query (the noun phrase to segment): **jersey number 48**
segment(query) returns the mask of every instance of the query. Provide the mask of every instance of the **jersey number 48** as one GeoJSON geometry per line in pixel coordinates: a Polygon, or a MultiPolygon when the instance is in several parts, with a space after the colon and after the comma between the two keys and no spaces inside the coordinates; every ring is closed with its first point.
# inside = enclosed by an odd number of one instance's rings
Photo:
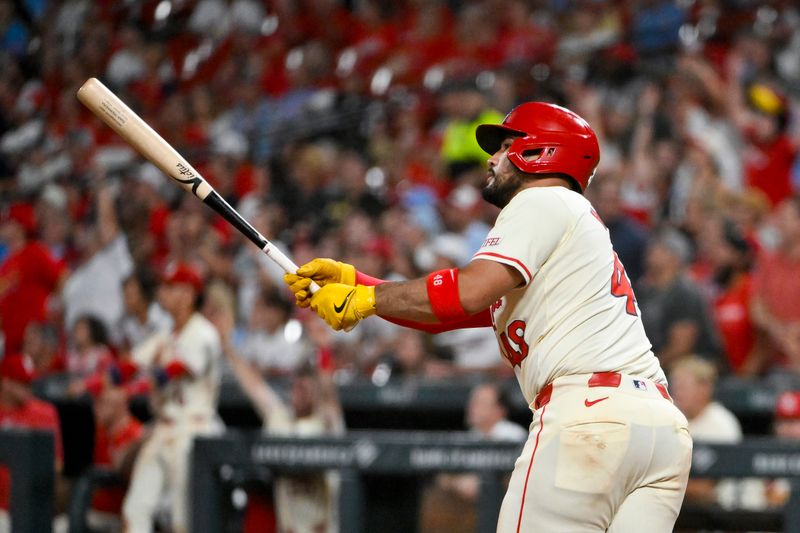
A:
{"type": "Polygon", "coordinates": [[[611,294],[617,297],[622,297],[626,298],[626,312],[631,315],[637,316],[637,311],[634,293],[630,281],[620,260],[614,251],[614,269],[611,280],[611,294]]]}

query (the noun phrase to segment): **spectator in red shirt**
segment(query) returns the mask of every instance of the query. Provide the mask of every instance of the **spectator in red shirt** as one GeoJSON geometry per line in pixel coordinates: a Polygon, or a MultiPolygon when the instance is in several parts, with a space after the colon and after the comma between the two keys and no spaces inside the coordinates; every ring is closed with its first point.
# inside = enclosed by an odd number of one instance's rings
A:
{"type": "Polygon", "coordinates": [[[744,133],[749,143],[744,153],[745,172],[747,185],[760,189],[768,196],[773,206],[777,206],[783,200],[792,195],[791,170],[798,152],[799,141],[786,133],[789,112],[785,97],[773,88],[765,84],[755,83],[747,89],[747,100],[751,107],[752,113],[744,129],[744,133]]]}
{"type": "Polygon", "coordinates": [[[764,253],[759,259],[754,273],[752,303],[751,311],[753,320],[766,336],[768,362],[800,372],[800,284],[797,279],[800,268],[800,197],[795,197],[784,201],[778,208],[775,219],[780,236],[780,243],[774,251],[764,253]]]}
{"type": "Polygon", "coordinates": [[[8,248],[8,255],[0,265],[0,324],[5,341],[5,353],[15,353],[20,351],[26,326],[30,321],[43,321],[46,317],[47,299],[58,289],[63,280],[65,271],[62,265],[56,261],[46,247],[30,238],[35,231],[36,225],[32,206],[28,204],[13,204],[0,217],[0,239],[8,248]]]}
{"type": "Polygon", "coordinates": [[[102,488],[95,491],[92,501],[92,509],[88,517],[88,523],[93,530],[114,531],[121,529],[121,509],[127,487],[127,482],[143,433],[143,426],[130,412],[128,405],[129,396],[126,386],[136,374],[137,368],[131,363],[112,366],[104,378],[92,392],[94,397],[95,434],[93,466],[108,469],[122,476],[126,481],[125,485],[102,488]]]}
{"type": "Polygon", "coordinates": [[[57,329],[51,323],[30,322],[25,330],[22,351],[23,355],[30,358],[34,366],[34,378],[38,379],[50,375],[66,372],[66,357],[62,349],[57,329]]]}
{"type": "Polygon", "coordinates": [[[750,270],[754,256],[752,246],[730,220],[719,218],[708,221],[700,239],[701,252],[705,255],[711,269],[711,278],[709,282],[713,317],[720,335],[728,366],[735,373],[741,375],[753,375],[761,370],[761,358],[755,342],[755,328],[750,317],[751,288],[752,284],[750,270]]]}
{"type": "MultiPolygon", "coordinates": [[[[56,473],[60,472],[63,462],[63,452],[59,418],[54,406],[33,396],[30,385],[33,379],[33,364],[29,358],[16,354],[10,354],[0,359],[0,428],[32,429],[52,431],[55,441],[55,461],[54,466],[56,473]]],[[[4,466],[0,466],[0,515],[9,509],[11,480],[8,469],[4,466]]]]}

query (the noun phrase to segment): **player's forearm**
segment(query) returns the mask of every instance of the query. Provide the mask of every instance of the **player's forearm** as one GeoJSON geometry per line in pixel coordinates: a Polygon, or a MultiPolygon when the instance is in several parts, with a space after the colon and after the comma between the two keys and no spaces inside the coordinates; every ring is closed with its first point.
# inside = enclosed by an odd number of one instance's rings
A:
{"type": "Polygon", "coordinates": [[[280,401],[277,395],[269,385],[253,367],[238,354],[232,344],[228,339],[224,339],[222,343],[223,354],[229,363],[232,370],[237,381],[245,395],[250,399],[256,409],[262,417],[268,416],[270,412],[280,401]]]}
{"type": "Polygon", "coordinates": [[[439,322],[432,309],[427,292],[426,281],[423,277],[412,281],[382,283],[376,286],[375,291],[376,310],[378,315],[382,317],[388,317],[426,323],[439,322]]]}

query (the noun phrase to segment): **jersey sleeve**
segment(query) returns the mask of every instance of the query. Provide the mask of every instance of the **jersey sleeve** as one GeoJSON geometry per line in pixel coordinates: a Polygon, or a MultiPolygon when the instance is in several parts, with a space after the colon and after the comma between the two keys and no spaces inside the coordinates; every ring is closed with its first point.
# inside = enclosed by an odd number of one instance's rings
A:
{"type": "Polygon", "coordinates": [[[193,332],[194,334],[190,339],[191,343],[184,349],[179,352],[179,359],[189,370],[193,376],[200,376],[205,374],[211,366],[213,360],[219,358],[221,351],[221,345],[218,333],[211,324],[203,322],[198,322],[193,332]]]}
{"type": "Polygon", "coordinates": [[[500,213],[493,228],[480,248],[473,256],[472,260],[481,259],[494,261],[515,268],[522,276],[527,286],[575,222],[570,210],[557,193],[546,188],[536,189],[530,189],[520,192],[500,213]]]}

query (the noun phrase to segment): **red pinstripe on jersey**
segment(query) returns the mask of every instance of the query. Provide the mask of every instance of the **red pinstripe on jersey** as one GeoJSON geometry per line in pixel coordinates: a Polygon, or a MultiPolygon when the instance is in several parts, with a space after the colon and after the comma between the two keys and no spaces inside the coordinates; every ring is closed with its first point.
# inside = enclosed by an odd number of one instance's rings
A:
{"type": "Polygon", "coordinates": [[[477,252],[472,258],[478,258],[482,256],[486,256],[499,258],[508,261],[512,262],[517,265],[523,269],[526,275],[528,284],[533,278],[528,268],[519,260],[515,258],[492,252],[477,252]]]}
{"type": "Polygon", "coordinates": [[[530,473],[539,442],[539,438],[543,429],[543,418],[546,408],[546,406],[542,408],[540,416],[540,427],[537,433],[533,451],[531,455],[531,459],[529,465],[526,475],[520,507],[516,532],[519,533],[521,529],[521,525],[525,499],[530,473]]]}

